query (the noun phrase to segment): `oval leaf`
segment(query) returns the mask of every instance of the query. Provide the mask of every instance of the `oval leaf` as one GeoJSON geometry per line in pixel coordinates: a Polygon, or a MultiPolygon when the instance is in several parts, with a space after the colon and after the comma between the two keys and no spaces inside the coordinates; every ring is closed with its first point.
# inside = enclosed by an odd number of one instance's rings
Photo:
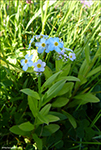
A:
{"type": "Polygon", "coordinates": [[[73,116],[66,112],[67,111],[62,110],[63,114],[65,114],[67,117],[72,126],[75,128],[77,127],[77,124],[73,116]]]}
{"type": "Polygon", "coordinates": [[[36,99],[40,99],[39,94],[36,92],[28,88],[20,90],[22,92],[26,94],[35,98],[36,99]]]}
{"type": "Polygon", "coordinates": [[[81,100],[81,104],[85,104],[89,102],[93,103],[100,102],[100,100],[95,96],[90,93],[85,93],[87,94],[80,94],[74,97],[74,99],[78,99],[81,100]]]}
{"type": "Polygon", "coordinates": [[[43,91],[52,84],[52,83],[57,77],[61,71],[58,72],[54,74],[46,80],[46,82],[42,85],[41,90],[42,91],[43,91]]]}
{"type": "Polygon", "coordinates": [[[19,125],[14,125],[14,126],[10,128],[10,131],[15,134],[25,136],[30,136],[30,133],[22,130],[17,126],[19,125]]]}
{"type": "Polygon", "coordinates": [[[51,104],[49,104],[45,105],[41,110],[40,113],[43,115],[47,115],[51,107],[51,104]]]}
{"type": "Polygon", "coordinates": [[[32,124],[28,121],[28,122],[23,123],[18,126],[21,130],[26,131],[30,131],[34,129],[34,125],[32,124]]]}
{"type": "Polygon", "coordinates": [[[52,115],[46,115],[45,117],[50,121],[48,122],[52,122],[59,121],[61,119],[59,117],[52,115]]]}
{"type": "Polygon", "coordinates": [[[61,80],[57,82],[49,88],[47,92],[46,91],[47,95],[46,99],[44,99],[43,105],[50,101],[53,97],[55,97],[62,88],[65,83],[66,80],[62,79],[64,80],[61,80]]]}
{"type": "Polygon", "coordinates": [[[73,82],[67,82],[69,83],[65,83],[62,89],[59,91],[58,96],[66,94],[68,92],[72,93],[71,92],[74,84],[73,82]]]}
{"type": "Polygon", "coordinates": [[[61,77],[61,79],[66,79],[68,81],[79,81],[81,80],[73,76],[67,76],[65,77],[61,77]]]}
{"type": "Polygon", "coordinates": [[[44,123],[49,124],[49,119],[45,118],[47,117],[42,115],[43,114],[38,113],[37,117],[38,119],[36,124],[39,125],[39,124],[43,124],[44,123]]]}
{"type": "Polygon", "coordinates": [[[28,96],[28,101],[29,107],[34,117],[36,117],[38,112],[38,107],[37,109],[38,103],[38,101],[34,98],[30,96],[28,96]]]}
{"type": "Polygon", "coordinates": [[[52,107],[62,107],[66,105],[69,101],[70,100],[64,97],[60,97],[58,98],[52,103],[52,107]]]}
{"type": "Polygon", "coordinates": [[[60,126],[56,124],[52,124],[44,126],[42,134],[42,136],[49,136],[54,133],[58,130],[59,130],[60,126]]]}

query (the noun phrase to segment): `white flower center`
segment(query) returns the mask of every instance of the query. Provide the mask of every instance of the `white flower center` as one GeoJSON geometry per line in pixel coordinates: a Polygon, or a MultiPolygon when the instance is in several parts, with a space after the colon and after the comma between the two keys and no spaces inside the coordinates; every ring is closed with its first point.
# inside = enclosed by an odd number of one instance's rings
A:
{"type": "Polygon", "coordinates": [[[45,47],[46,44],[44,43],[42,43],[42,47],[45,47]]]}
{"type": "Polygon", "coordinates": [[[37,64],[37,68],[41,68],[41,64],[37,64]]]}
{"type": "Polygon", "coordinates": [[[72,55],[69,57],[72,58],[72,55]]]}
{"type": "Polygon", "coordinates": [[[58,42],[55,42],[54,45],[57,46],[58,46],[58,42]]]}

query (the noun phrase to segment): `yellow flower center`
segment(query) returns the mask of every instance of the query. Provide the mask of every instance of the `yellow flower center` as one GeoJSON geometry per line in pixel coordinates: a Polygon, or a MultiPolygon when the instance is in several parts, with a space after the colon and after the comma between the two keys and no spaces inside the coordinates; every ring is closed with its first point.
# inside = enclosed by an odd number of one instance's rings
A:
{"type": "Polygon", "coordinates": [[[69,57],[72,58],[72,55],[69,57]]]}
{"type": "Polygon", "coordinates": [[[43,35],[39,36],[42,38],[43,38],[43,35]]]}
{"type": "Polygon", "coordinates": [[[27,61],[29,60],[25,59],[25,63],[29,62],[27,61]]]}
{"type": "Polygon", "coordinates": [[[41,66],[41,64],[37,64],[37,67],[40,68],[41,66]]]}
{"type": "Polygon", "coordinates": [[[42,47],[45,47],[45,43],[42,43],[42,47]]]}
{"type": "Polygon", "coordinates": [[[54,45],[57,46],[58,46],[58,42],[55,42],[54,45]]]}

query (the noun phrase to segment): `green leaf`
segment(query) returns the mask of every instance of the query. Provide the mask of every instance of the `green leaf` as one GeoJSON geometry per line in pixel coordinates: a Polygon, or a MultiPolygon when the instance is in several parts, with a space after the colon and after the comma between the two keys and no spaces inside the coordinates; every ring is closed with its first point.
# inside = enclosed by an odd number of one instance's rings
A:
{"type": "Polygon", "coordinates": [[[45,76],[46,81],[49,77],[53,76],[52,75],[52,70],[47,66],[46,65],[44,72],[43,72],[45,76]]]}
{"type": "Polygon", "coordinates": [[[78,127],[76,130],[76,135],[80,138],[84,138],[84,129],[82,127],[78,127]]]}
{"type": "Polygon", "coordinates": [[[30,132],[27,132],[22,130],[17,126],[19,125],[15,125],[11,127],[10,130],[12,133],[19,135],[26,136],[30,136],[30,132]]]}
{"type": "Polygon", "coordinates": [[[34,140],[35,140],[38,150],[42,150],[42,139],[40,139],[35,133],[32,135],[34,140]]]}
{"type": "Polygon", "coordinates": [[[86,77],[87,77],[87,78],[92,76],[100,71],[101,71],[101,65],[99,66],[88,73],[86,77]]]}
{"type": "Polygon", "coordinates": [[[67,111],[62,110],[63,114],[65,114],[67,117],[72,126],[75,128],[77,127],[77,124],[73,116],[66,112],[67,111]]]}
{"type": "Polygon", "coordinates": [[[48,104],[44,106],[39,113],[43,115],[43,116],[47,115],[51,107],[51,104],[48,104]]]}
{"type": "Polygon", "coordinates": [[[46,91],[47,95],[46,99],[44,99],[43,104],[44,105],[48,102],[54,97],[55,97],[62,88],[65,83],[66,80],[62,79],[64,80],[61,80],[57,82],[49,88],[47,92],[46,91]]]}
{"type": "Polygon", "coordinates": [[[28,96],[28,104],[31,111],[34,117],[36,117],[38,113],[38,101],[34,98],[32,96],[28,96]]]}
{"type": "Polygon", "coordinates": [[[73,82],[67,82],[69,83],[65,83],[62,89],[61,89],[57,95],[58,96],[60,96],[66,94],[67,92],[71,92],[74,84],[73,82]]]}
{"type": "Polygon", "coordinates": [[[68,107],[75,107],[76,105],[80,105],[78,106],[83,105],[90,102],[92,103],[96,103],[100,101],[98,98],[90,93],[85,93],[87,94],[80,94],[72,98],[75,99],[73,101],[69,103],[68,107]]]}
{"type": "Polygon", "coordinates": [[[39,94],[36,92],[28,88],[24,88],[26,89],[23,89],[20,91],[30,96],[35,98],[36,99],[40,99],[39,94]]]}
{"type": "Polygon", "coordinates": [[[26,131],[30,131],[34,129],[34,125],[32,124],[28,121],[28,122],[23,123],[18,126],[21,130],[26,131]]]}
{"type": "Polygon", "coordinates": [[[58,78],[65,76],[67,76],[69,74],[71,66],[71,63],[66,64],[62,69],[62,72],[60,74],[58,78]],[[68,69],[67,70],[67,68],[68,68],[68,69]]]}
{"type": "Polygon", "coordinates": [[[95,131],[90,127],[86,127],[85,129],[86,135],[86,139],[89,141],[95,136],[96,132],[97,131],[95,131]]]}
{"type": "Polygon", "coordinates": [[[90,49],[86,38],[84,36],[85,50],[84,48],[85,52],[85,55],[88,66],[90,62],[90,54],[89,53],[90,49]]]}
{"type": "Polygon", "coordinates": [[[63,60],[61,58],[60,60],[56,60],[55,63],[56,71],[60,71],[63,65],[63,60]]]}
{"type": "Polygon", "coordinates": [[[59,118],[59,117],[52,115],[49,114],[49,115],[44,116],[50,121],[48,122],[53,122],[61,120],[59,118]]]}
{"type": "Polygon", "coordinates": [[[81,101],[81,104],[85,104],[89,102],[94,103],[96,103],[100,101],[98,98],[90,93],[85,93],[87,94],[80,94],[74,97],[74,99],[78,99],[80,104],[81,101]]]}
{"type": "Polygon", "coordinates": [[[81,80],[73,76],[65,76],[60,78],[58,78],[62,80],[63,79],[64,79],[68,81],[79,81],[81,80]]]}
{"type": "MultiPolygon", "coordinates": [[[[80,80],[81,81],[82,79],[82,84],[86,82],[87,81],[85,76],[84,75],[88,68],[88,65],[86,59],[85,59],[82,64],[79,70],[78,77],[80,80]]],[[[76,88],[79,86],[77,85],[81,85],[81,82],[76,82],[75,87],[76,88]]]]}
{"type": "Polygon", "coordinates": [[[37,117],[38,119],[36,123],[38,125],[39,124],[43,124],[44,123],[49,124],[49,119],[45,117],[47,116],[45,116],[41,115],[43,114],[38,113],[37,117]]]}
{"type": "Polygon", "coordinates": [[[67,119],[67,116],[63,114],[58,112],[50,111],[49,114],[54,115],[58,117],[59,117],[60,120],[64,120],[67,119]]]}
{"type": "Polygon", "coordinates": [[[54,133],[58,130],[59,130],[60,126],[56,124],[52,124],[44,126],[42,134],[42,136],[49,136],[54,133]]]}
{"type": "Polygon", "coordinates": [[[52,83],[57,77],[61,71],[58,72],[49,77],[43,85],[42,84],[41,91],[47,90],[45,89],[50,86],[52,83]]]}
{"type": "Polygon", "coordinates": [[[66,105],[69,101],[70,100],[64,97],[60,97],[58,98],[52,103],[52,107],[62,107],[66,105]]]}

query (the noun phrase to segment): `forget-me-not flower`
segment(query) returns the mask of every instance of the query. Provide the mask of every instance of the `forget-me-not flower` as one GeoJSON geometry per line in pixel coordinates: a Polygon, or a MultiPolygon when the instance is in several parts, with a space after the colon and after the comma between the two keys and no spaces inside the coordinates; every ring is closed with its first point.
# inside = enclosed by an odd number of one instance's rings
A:
{"type": "Polygon", "coordinates": [[[69,53],[69,58],[72,62],[75,58],[76,59],[75,53],[69,53]]]}
{"type": "Polygon", "coordinates": [[[33,61],[31,60],[33,56],[32,54],[29,58],[29,55],[27,53],[25,56],[25,59],[23,59],[20,61],[22,66],[24,67],[22,68],[25,72],[28,68],[29,66],[30,68],[33,64],[33,61]]]}
{"type": "Polygon", "coordinates": [[[45,68],[43,68],[47,65],[46,64],[44,61],[43,63],[41,59],[40,58],[37,62],[33,63],[34,69],[34,71],[39,72],[39,73],[44,71],[45,68]]]}
{"type": "Polygon", "coordinates": [[[38,53],[42,53],[46,48],[47,47],[47,43],[46,39],[42,38],[41,40],[40,38],[40,42],[36,42],[35,45],[37,48],[38,46],[38,53]]]}
{"type": "Polygon", "coordinates": [[[47,42],[48,46],[45,52],[48,53],[50,51],[56,50],[54,51],[58,52],[61,52],[61,49],[59,48],[63,48],[63,43],[59,41],[59,38],[57,37],[52,38],[52,37],[48,39],[47,42]]]}

